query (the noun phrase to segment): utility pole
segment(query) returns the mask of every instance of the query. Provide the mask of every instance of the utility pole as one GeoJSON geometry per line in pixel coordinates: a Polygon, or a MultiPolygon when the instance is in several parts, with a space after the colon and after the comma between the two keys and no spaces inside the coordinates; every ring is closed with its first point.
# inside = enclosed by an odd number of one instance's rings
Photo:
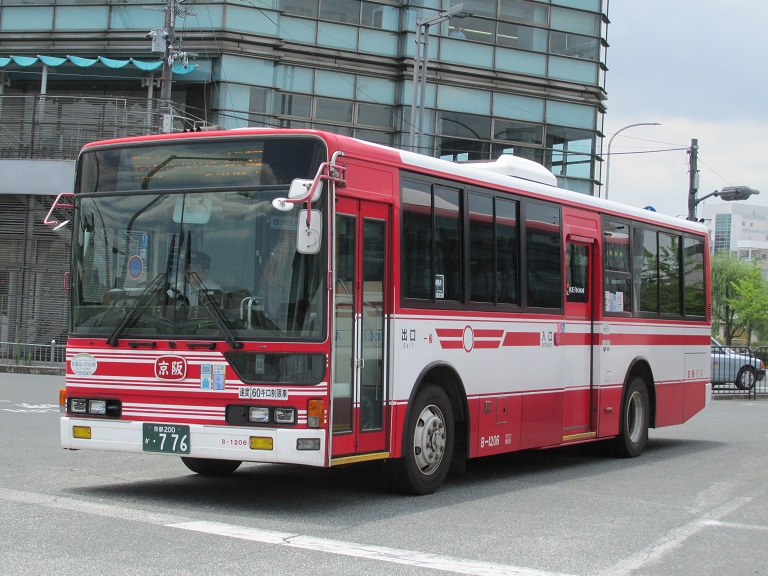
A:
{"type": "Polygon", "coordinates": [[[177,11],[176,0],[167,0],[165,11],[165,23],[163,33],[165,40],[165,47],[163,55],[163,61],[162,72],[160,81],[161,85],[159,109],[159,115],[160,119],[158,128],[160,133],[170,133],[172,121],[171,116],[172,111],[171,100],[172,69],[174,62],[175,28],[175,24],[177,11]]]}
{"type": "MultiPolygon", "coordinates": [[[[195,55],[179,50],[175,33],[176,19],[178,15],[182,17],[195,14],[192,10],[184,4],[180,6],[183,0],[165,0],[165,7],[156,9],[165,11],[164,28],[150,30],[146,37],[152,40],[152,52],[162,52],[162,69],[160,81],[159,122],[158,129],[160,133],[170,133],[172,129],[172,103],[171,98],[173,67],[180,62],[186,69],[188,65],[188,58],[195,55]]],[[[149,81],[154,83],[154,78],[149,81]]],[[[178,44],[182,43],[180,38],[178,44]]],[[[155,9],[150,7],[146,9],[155,9]]]]}
{"type": "Polygon", "coordinates": [[[692,139],[689,151],[689,183],[688,206],[688,220],[696,221],[697,219],[696,213],[697,199],[697,195],[699,184],[699,172],[697,164],[698,160],[697,156],[698,152],[698,139],[692,139]]]}

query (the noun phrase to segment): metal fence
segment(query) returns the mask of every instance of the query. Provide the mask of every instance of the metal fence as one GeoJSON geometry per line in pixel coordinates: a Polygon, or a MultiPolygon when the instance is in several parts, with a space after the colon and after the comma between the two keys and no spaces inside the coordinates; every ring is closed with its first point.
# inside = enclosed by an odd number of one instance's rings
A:
{"type": "Polygon", "coordinates": [[[54,159],[74,159],[84,144],[100,139],[141,135],[150,133],[155,129],[157,116],[156,101],[148,103],[146,99],[70,96],[23,95],[25,96],[0,96],[0,158],[19,159],[35,158],[54,159]]]}
{"type": "Polygon", "coordinates": [[[48,344],[30,344],[21,342],[17,343],[0,341],[0,365],[26,367],[44,367],[61,368],[65,366],[66,362],[66,343],[57,343],[55,339],[48,344]]]}
{"type": "Polygon", "coordinates": [[[760,347],[753,351],[747,347],[729,347],[713,345],[711,353],[711,375],[713,395],[728,395],[755,398],[759,395],[768,394],[768,379],[766,378],[765,367],[768,360],[768,347],[760,347]]]}

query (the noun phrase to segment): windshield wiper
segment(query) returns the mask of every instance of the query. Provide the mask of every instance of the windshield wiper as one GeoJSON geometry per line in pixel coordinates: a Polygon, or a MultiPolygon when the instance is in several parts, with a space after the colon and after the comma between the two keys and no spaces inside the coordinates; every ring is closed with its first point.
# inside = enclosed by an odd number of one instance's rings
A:
{"type": "Polygon", "coordinates": [[[229,346],[234,349],[238,349],[242,347],[242,343],[237,340],[227,324],[226,318],[219,307],[209,294],[196,272],[186,272],[185,276],[189,281],[197,295],[200,302],[211,317],[222,335],[229,346]]]}
{"type": "Polygon", "coordinates": [[[140,313],[147,305],[160,289],[166,285],[168,281],[168,277],[167,273],[160,273],[139,295],[123,317],[121,321],[116,327],[106,342],[109,346],[117,346],[119,337],[126,327],[136,320],[140,313]]]}

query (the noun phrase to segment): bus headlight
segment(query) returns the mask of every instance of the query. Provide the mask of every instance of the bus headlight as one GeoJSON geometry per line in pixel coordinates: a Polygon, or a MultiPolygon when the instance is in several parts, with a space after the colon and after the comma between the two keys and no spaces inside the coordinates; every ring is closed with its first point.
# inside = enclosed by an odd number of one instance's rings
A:
{"type": "Polygon", "coordinates": [[[116,399],[99,399],[77,398],[70,398],[66,400],[68,405],[68,412],[75,414],[87,414],[91,416],[114,418],[120,418],[122,411],[122,403],[116,399]]]}
{"type": "Polygon", "coordinates": [[[80,399],[72,398],[70,405],[70,411],[74,413],[87,413],[87,399],[80,399]]]}
{"type": "Polygon", "coordinates": [[[105,400],[90,400],[89,402],[88,413],[96,415],[102,415],[106,414],[106,408],[107,404],[105,400]]]}
{"type": "Polygon", "coordinates": [[[269,423],[269,408],[265,407],[249,407],[249,421],[256,423],[269,423]]]}
{"type": "Polygon", "coordinates": [[[295,410],[292,408],[275,408],[273,414],[275,423],[282,424],[291,424],[295,423],[295,410]]]}

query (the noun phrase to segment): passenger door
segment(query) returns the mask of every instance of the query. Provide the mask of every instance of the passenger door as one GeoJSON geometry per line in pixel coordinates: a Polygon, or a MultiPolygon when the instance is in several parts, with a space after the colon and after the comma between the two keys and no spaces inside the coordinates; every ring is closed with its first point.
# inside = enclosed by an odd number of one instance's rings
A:
{"type": "Polygon", "coordinates": [[[566,237],[566,269],[565,304],[566,326],[559,336],[573,376],[564,394],[563,441],[573,441],[596,436],[596,423],[594,410],[597,405],[597,398],[594,383],[594,343],[596,300],[601,285],[596,276],[596,259],[600,226],[599,215],[566,207],[563,211],[566,237]]]}
{"type": "Polygon", "coordinates": [[[389,270],[389,206],[382,204],[347,198],[338,198],[336,205],[335,244],[333,372],[331,424],[332,436],[332,459],[348,461],[367,459],[366,454],[370,457],[382,457],[386,449],[387,427],[387,317],[388,304],[387,286],[389,270]]]}

